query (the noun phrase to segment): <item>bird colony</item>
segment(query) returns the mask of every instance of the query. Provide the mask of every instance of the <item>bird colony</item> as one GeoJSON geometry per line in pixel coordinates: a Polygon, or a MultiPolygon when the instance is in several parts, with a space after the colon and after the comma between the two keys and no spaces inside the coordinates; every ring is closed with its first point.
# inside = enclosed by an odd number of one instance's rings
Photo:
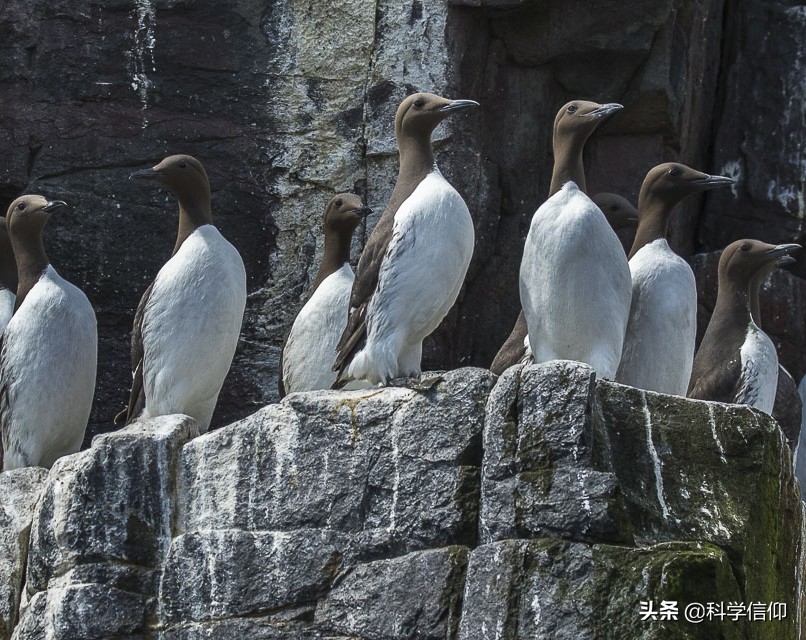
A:
{"type": "MultiPolygon", "coordinates": [[[[667,226],[677,204],[691,195],[733,184],[731,178],[709,175],[675,162],[652,167],[642,182],[637,208],[616,193],[587,194],[582,152],[591,134],[623,106],[576,100],[561,106],[553,125],[553,172],[549,193],[533,214],[521,261],[519,288],[522,312],[490,367],[496,375],[515,364],[570,359],[589,364],[601,378],[662,393],[747,405],[771,414],[780,370],[774,345],[759,325],[759,287],[776,267],[792,262],[796,244],[771,245],[751,238],[734,242],[722,253],[718,273],[718,302],[699,349],[695,355],[696,289],[692,269],[667,244],[667,226]],[[633,245],[623,248],[615,231],[634,228],[633,245]]],[[[396,109],[395,128],[400,160],[397,183],[353,271],[350,264],[351,235],[371,211],[356,194],[340,193],[329,199],[323,217],[324,255],[307,297],[287,337],[280,364],[279,394],[394,385],[427,391],[440,377],[422,375],[422,341],[435,330],[457,300],[474,250],[474,227],[469,207],[435,163],[430,136],[441,121],[479,106],[474,100],[452,100],[424,92],[408,96],[396,109]]],[[[246,299],[246,276],[241,256],[213,225],[209,181],[201,161],[186,155],[174,155],[131,176],[149,187],[168,189],[179,202],[178,232],[172,254],[143,294],[135,314],[131,339],[132,385],[128,405],[114,420],[120,424],[177,412],[192,416],[206,432],[238,341],[246,299]]],[[[46,223],[66,203],[30,194],[13,201],[0,227],[0,419],[3,471],[26,466],[51,466],[57,458],[80,450],[94,394],[97,358],[97,332],[94,311],[83,292],[60,276],[45,254],[43,239],[46,223]]]]}

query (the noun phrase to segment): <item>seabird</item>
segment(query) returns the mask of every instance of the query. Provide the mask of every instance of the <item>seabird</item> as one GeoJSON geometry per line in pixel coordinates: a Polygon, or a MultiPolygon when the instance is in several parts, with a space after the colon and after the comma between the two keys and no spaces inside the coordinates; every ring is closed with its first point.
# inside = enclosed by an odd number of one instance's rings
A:
{"type": "Polygon", "coordinates": [[[643,182],[639,197],[639,222],[635,240],[629,255],[629,266],[632,278],[632,300],[621,360],[616,377],[617,382],[635,387],[685,397],[690,379],[696,340],[697,293],[694,274],[688,263],[672,251],[666,239],[669,219],[675,206],[688,196],[707,190],[733,184],[732,178],[705,174],[682,164],[673,162],[659,165],[650,170],[643,182]]]}
{"type": "MultiPolygon", "coordinates": [[[[509,338],[497,355],[491,366],[491,371],[497,375],[501,375],[511,363],[529,364],[534,362],[529,340],[525,319],[522,311],[509,338]]],[[[638,221],[638,213],[636,208],[625,198],[616,194],[602,192],[592,197],[593,202],[601,209],[614,232],[629,231],[628,237],[632,238],[638,221]]],[[[626,255],[629,249],[624,247],[622,236],[618,236],[626,255]]]]}
{"type": "Polygon", "coordinates": [[[298,314],[289,333],[281,358],[281,378],[279,382],[279,390],[281,399],[288,393],[330,388],[337,376],[332,370],[336,347],[347,323],[351,290],[354,282],[354,274],[349,262],[352,236],[357,226],[371,211],[358,196],[350,193],[340,193],[331,198],[326,207],[324,217],[324,252],[323,259],[312,285],[308,300],[298,314]]]}
{"type": "Polygon", "coordinates": [[[0,335],[4,331],[14,311],[18,277],[16,263],[7,227],[6,218],[0,216],[0,335]]]}
{"type": "Polygon", "coordinates": [[[418,377],[421,373],[422,340],[435,330],[454,303],[462,285],[474,248],[474,227],[468,208],[460,195],[444,178],[435,164],[431,143],[431,133],[445,117],[479,104],[471,100],[451,100],[427,93],[417,93],[404,99],[396,111],[395,128],[400,157],[399,175],[388,205],[371,234],[360,259],[351,295],[349,321],[339,344],[334,370],[340,372],[335,386],[340,387],[350,380],[359,379],[378,384],[400,377],[418,377]]]}
{"type": "Polygon", "coordinates": [[[173,253],[144,294],[136,312],[132,336],[133,385],[127,410],[115,420],[125,417],[127,425],[136,420],[177,413],[186,414],[196,419],[201,433],[207,431],[222,386],[236,349],[246,301],[246,278],[243,262],[238,252],[220,233],[212,221],[209,180],[201,163],[189,155],[172,155],[152,168],[136,172],[130,177],[153,181],[170,190],[179,200],[179,226],[173,253]]]}
{"type": "MultiPolygon", "coordinates": [[[[583,154],[585,143],[603,121],[624,107],[616,103],[601,104],[585,101],[577,100],[564,104],[556,115],[553,130],[553,143],[554,161],[552,177],[549,192],[549,198],[555,195],[565,183],[572,181],[583,192],[587,190],[583,162],[583,154]]],[[[500,376],[507,367],[533,360],[529,344],[527,325],[523,310],[521,310],[512,331],[498,352],[491,365],[491,371],[500,376]]]]}
{"type": "Polygon", "coordinates": [[[3,448],[3,470],[32,466],[51,467],[57,458],[79,451],[90,414],[95,385],[97,361],[97,333],[95,312],[84,293],[59,275],[50,263],[45,252],[42,237],[44,225],[56,209],[65,205],[64,201],[48,201],[37,194],[17,198],[11,205],[6,218],[19,276],[15,311],[0,340],[0,426],[3,448]]]}
{"type": "Polygon", "coordinates": [[[718,270],[718,292],[716,305],[694,361],[688,396],[692,398],[750,405],[769,414],[772,412],[777,387],[778,361],[776,350],[770,339],[753,320],[749,302],[756,293],[750,286],[757,287],[759,283],[756,277],[760,270],[768,269],[771,263],[782,265],[795,261],[789,254],[801,247],[796,244],[773,245],[748,239],[735,241],[725,249],[720,258],[718,270]]]}

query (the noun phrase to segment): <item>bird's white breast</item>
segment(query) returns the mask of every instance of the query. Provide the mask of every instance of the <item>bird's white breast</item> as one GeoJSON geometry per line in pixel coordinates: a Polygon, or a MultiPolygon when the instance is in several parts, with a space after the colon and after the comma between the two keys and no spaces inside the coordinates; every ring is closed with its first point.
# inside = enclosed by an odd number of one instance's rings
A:
{"type": "Polygon", "coordinates": [[[10,320],[13,315],[16,297],[14,293],[8,289],[4,288],[0,288],[0,334],[4,331],[10,320]]]}
{"type": "Polygon", "coordinates": [[[474,248],[474,230],[471,216],[463,199],[435,167],[401,205],[395,215],[391,241],[380,267],[378,285],[368,307],[367,316],[368,331],[367,344],[351,362],[348,372],[351,377],[378,382],[402,375],[419,375],[422,340],[434,331],[453,305],[461,288],[474,248]]]}
{"type": "Polygon", "coordinates": [[[695,347],[697,302],[695,278],[689,265],[672,251],[665,239],[658,239],[640,249],[629,262],[632,279],[632,298],[630,314],[621,360],[616,379],[620,383],[658,392],[685,396],[691,375],[695,347]]]}
{"type": "Polygon", "coordinates": [[[4,441],[9,437],[14,446],[6,448],[5,459],[8,468],[26,465],[49,466],[60,456],[77,451],[80,447],[90,412],[95,384],[97,360],[97,331],[94,311],[83,292],[59,276],[52,266],[48,266],[44,274],[29,292],[6,328],[0,360],[0,378],[8,390],[8,416],[4,416],[4,441]]]}
{"type": "Polygon", "coordinates": [[[341,268],[327,276],[320,284],[298,314],[292,326],[283,355],[283,380],[286,393],[319,389],[329,389],[338,375],[332,371],[336,347],[347,323],[351,290],[354,279],[354,274],[349,264],[345,263],[341,268]]]}
{"type": "Polygon", "coordinates": [[[237,345],[246,299],[246,277],[242,260],[236,249],[211,225],[204,225],[193,232],[183,243],[179,250],[159,271],[145,309],[143,325],[144,365],[144,383],[146,395],[145,416],[184,413],[197,419],[201,431],[206,431],[220,390],[231,363],[237,345]]]}
{"type": "Polygon", "coordinates": [[[600,377],[614,378],[620,358],[630,305],[631,291],[630,271],[619,240],[596,205],[570,181],[539,208],[533,216],[526,242],[520,270],[520,295],[529,333],[530,343],[536,363],[559,358],[589,363],[600,377]]]}
{"type": "Polygon", "coordinates": [[[776,350],[771,340],[755,323],[751,321],[746,332],[745,339],[740,350],[741,368],[739,389],[736,396],[737,403],[750,405],[771,415],[773,408],[777,389],[778,373],[778,359],[776,350]]]}

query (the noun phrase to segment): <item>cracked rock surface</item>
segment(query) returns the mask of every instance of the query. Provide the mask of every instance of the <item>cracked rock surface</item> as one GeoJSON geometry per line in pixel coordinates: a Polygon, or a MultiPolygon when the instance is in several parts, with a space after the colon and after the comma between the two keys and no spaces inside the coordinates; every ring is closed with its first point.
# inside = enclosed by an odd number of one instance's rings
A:
{"type": "Polygon", "coordinates": [[[167,416],[95,438],[92,448],[60,460],[52,470],[0,475],[2,561],[18,568],[0,576],[2,639],[29,640],[252,638],[321,640],[603,638],[799,638],[802,621],[804,507],[794,481],[789,448],[776,422],[750,408],[676,398],[596,380],[590,367],[557,361],[534,366],[513,366],[496,382],[487,370],[467,368],[449,372],[427,393],[401,388],[298,393],[219,430],[198,437],[195,423],[185,416],[167,416]],[[785,602],[789,613],[785,621],[710,621],[701,625],[639,619],[641,601],[696,602],[785,602]]]}

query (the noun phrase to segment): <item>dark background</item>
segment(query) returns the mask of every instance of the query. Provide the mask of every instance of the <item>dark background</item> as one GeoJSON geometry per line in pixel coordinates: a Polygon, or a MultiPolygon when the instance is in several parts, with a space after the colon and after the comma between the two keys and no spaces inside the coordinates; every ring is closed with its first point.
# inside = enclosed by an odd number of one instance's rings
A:
{"type": "MultiPolygon", "coordinates": [[[[168,193],[128,181],[128,175],[172,153],[191,153],[203,161],[211,179],[215,222],[245,257],[250,295],[241,342],[212,426],[224,425],[275,399],[278,352],[321,256],[320,220],[324,204],[335,191],[356,190],[376,210],[367,225],[371,230],[393,185],[396,168],[391,118],[400,99],[413,89],[478,100],[483,106],[438,131],[438,159],[443,172],[465,196],[476,223],[477,245],[461,300],[426,345],[424,369],[489,364],[518,314],[518,262],[532,212],[546,196],[551,170],[551,126],[558,107],[573,97],[625,105],[588,144],[589,192],[612,191],[636,201],[643,175],[656,163],[672,160],[737,179],[736,187],[686,202],[672,220],[671,244],[685,257],[721,249],[736,238],[753,237],[770,242],[804,242],[804,76],[806,9],[795,3],[754,0],[652,1],[392,1],[295,2],[0,0],[0,211],[21,193],[38,193],[70,202],[72,208],[51,219],[45,242],[54,267],[86,292],[98,314],[100,340],[98,385],[88,436],[112,428],[111,417],[125,405],[130,377],[127,342],[138,298],[171,252],[176,226],[176,204],[168,193]]],[[[806,289],[801,278],[778,273],[764,292],[764,323],[796,381],[806,372],[806,289]]],[[[706,257],[694,261],[702,291],[700,324],[704,326],[713,303],[715,259],[706,257]]],[[[360,229],[355,249],[360,249],[368,229],[360,229]]],[[[806,276],[806,259],[792,270],[806,276]]]]}

